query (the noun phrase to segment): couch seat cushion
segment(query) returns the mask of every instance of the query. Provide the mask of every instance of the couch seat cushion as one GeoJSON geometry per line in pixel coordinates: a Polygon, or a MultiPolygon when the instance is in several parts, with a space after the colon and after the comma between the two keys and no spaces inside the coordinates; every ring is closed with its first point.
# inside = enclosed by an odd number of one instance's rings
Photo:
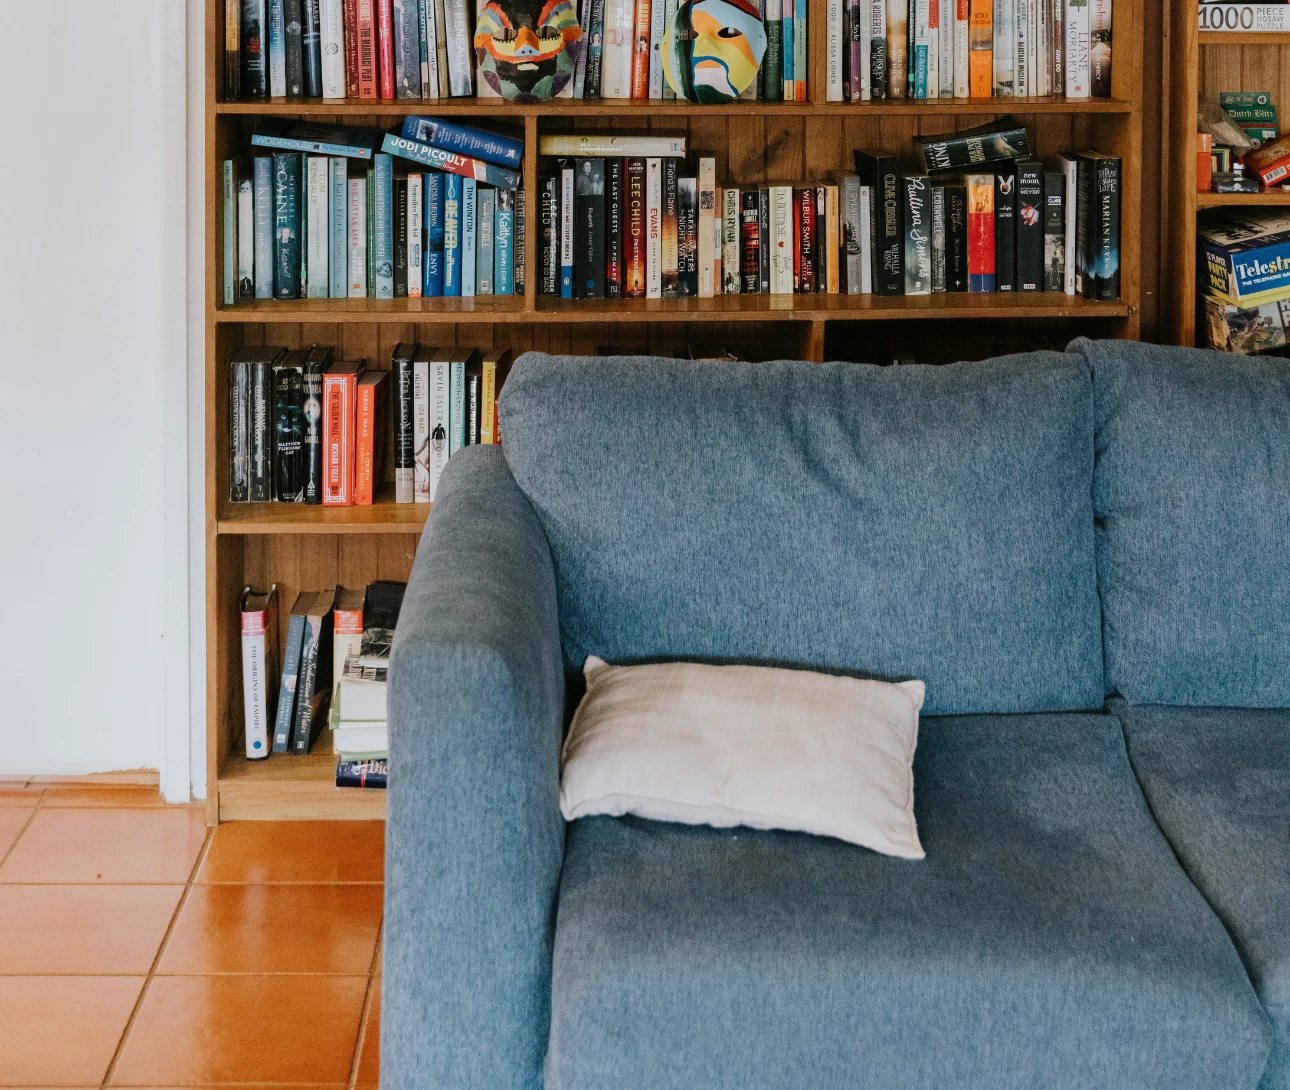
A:
{"type": "Polygon", "coordinates": [[[838,363],[703,363],[662,359],[556,357],[527,352],[510,373],[501,401],[504,456],[542,523],[554,557],[565,660],[579,670],[589,654],[618,664],[660,658],[736,661],[842,671],[889,680],[921,679],[927,684],[925,715],[1101,709],[1105,694],[1094,552],[1092,390],[1088,365],[1076,355],[1036,352],[977,363],[899,367],[838,363]]]}
{"type": "Polygon", "coordinates": [[[928,859],[911,863],[810,834],[704,829],[629,818],[592,817],[571,825],[558,907],[546,1090],[1076,1090],[1254,1090],[1265,1067],[1270,1030],[1239,958],[1220,922],[1182,871],[1152,819],[1128,763],[1118,722],[1111,716],[1073,714],[924,720],[916,760],[916,812],[928,859]]]}
{"type": "Polygon", "coordinates": [[[1155,816],[1188,874],[1224,922],[1273,1021],[1277,1036],[1263,1085],[1264,1090],[1290,1090],[1290,710],[1135,708],[1116,701],[1112,707],[1124,724],[1130,757],[1155,816]]]}

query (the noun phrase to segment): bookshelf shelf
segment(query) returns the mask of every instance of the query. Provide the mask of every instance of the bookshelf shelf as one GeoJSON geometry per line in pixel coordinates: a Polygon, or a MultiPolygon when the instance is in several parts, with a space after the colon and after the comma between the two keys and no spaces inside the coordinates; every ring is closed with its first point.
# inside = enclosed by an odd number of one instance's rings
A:
{"type": "Polygon", "coordinates": [[[386,369],[399,342],[574,354],[647,354],[702,359],[732,354],[751,361],[777,359],[944,362],[1036,347],[1059,347],[1078,334],[1133,338],[1139,333],[1143,0],[1116,0],[1112,98],[1069,100],[1063,97],[908,100],[853,104],[825,102],[827,0],[809,0],[808,102],[700,105],[677,101],[563,100],[521,106],[490,97],[435,100],[222,100],[224,0],[206,0],[206,342],[205,405],[208,821],[259,818],[373,818],[384,814],[384,792],[333,788],[335,760],[327,737],[307,757],[277,756],[255,763],[243,759],[238,595],[244,586],[279,586],[279,647],[285,642],[285,618],[299,592],[409,577],[428,506],[394,504],[388,490],[373,506],[340,508],[228,503],[228,363],[238,351],[254,345],[334,345],[338,358],[386,369]],[[912,159],[914,136],[954,132],[1007,113],[1025,123],[1037,157],[1093,148],[1122,157],[1121,300],[1101,303],[1057,293],[935,296],[747,295],[676,299],[563,300],[538,294],[540,136],[549,133],[622,133],[645,130],[686,134],[690,150],[715,157],[719,185],[756,186],[773,182],[822,183],[836,170],[854,170],[853,149],[888,147],[912,159]],[[409,113],[440,115],[524,135],[523,187],[527,200],[524,295],[445,299],[246,300],[223,306],[223,163],[246,153],[258,119],[297,118],[390,128],[409,113]]]}
{"type": "Polygon", "coordinates": [[[1252,206],[1290,206],[1290,191],[1271,190],[1257,193],[1229,193],[1199,192],[1196,196],[1196,208],[1201,209],[1223,207],[1252,206]]]}
{"type": "MultiPolygon", "coordinates": [[[[1198,44],[1204,46],[1241,46],[1246,45],[1269,46],[1283,46],[1290,45],[1290,32],[1253,32],[1197,31],[1198,44]]],[[[1190,13],[1195,16],[1194,10],[1190,13]]]]}

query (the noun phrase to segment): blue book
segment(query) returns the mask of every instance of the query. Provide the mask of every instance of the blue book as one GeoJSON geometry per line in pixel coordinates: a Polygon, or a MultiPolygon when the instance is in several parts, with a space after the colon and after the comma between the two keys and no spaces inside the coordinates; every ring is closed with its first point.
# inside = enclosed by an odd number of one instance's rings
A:
{"type": "Polygon", "coordinates": [[[392,0],[393,49],[395,66],[395,94],[397,99],[422,98],[420,42],[422,21],[419,0],[392,0]]]}
{"type": "Polygon", "coordinates": [[[476,282],[477,184],[474,179],[463,178],[460,225],[460,295],[468,297],[474,297],[476,282]]]}
{"type": "Polygon", "coordinates": [[[455,153],[519,170],[522,166],[524,146],[523,139],[506,136],[428,116],[408,116],[404,121],[402,134],[405,138],[455,153]]]}
{"type": "Polygon", "coordinates": [[[382,139],[381,131],[373,128],[307,123],[302,122],[285,124],[265,120],[251,136],[251,145],[279,150],[287,150],[319,155],[341,156],[371,160],[382,139]]]}
{"type": "Polygon", "coordinates": [[[344,157],[334,157],[329,160],[329,281],[331,298],[344,298],[348,296],[349,261],[348,187],[347,164],[344,157]]]}
{"type": "Polygon", "coordinates": [[[560,261],[560,297],[567,299],[573,298],[573,280],[574,272],[573,255],[575,246],[573,232],[575,190],[574,179],[574,170],[570,167],[562,167],[560,177],[558,233],[560,261]]]}
{"type": "MultiPolygon", "coordinates": [[[[783,79],[786,83],[794,79],[794,19],[789,17],[787,9],[789,5],[785,4],[784,17],[782,21],[783,79]]],[[[784,98],[788,101],[790,97],[785,90],[784,98]]],[[[807,0],[801,0],[804,4],[807,0]]]]}
{"type": "Polygon", "coordinates": [[[271,97],[285,97],[287,92],[286,63],[286,31],[285,0],[268,0],[268,24],[269,84],[271,97]]]}
{"type": "Polygon", "coordinates": [[[394,293],[393,161],[390,155],[378,154],[375,158],[375,178],[374,221],[376,299],[393,299],[394,293]]]}
{"type": "Polygon", "coordinates": [[[309,156],[301,154],[296,157],[300,166],[298,190],[298,229],[299,269],[299,298],[308,298],[308,230],[309,156]]]}
{"type": "Polygon", "coordinates": [[[301,29],[302,35],[302,57],[304,80],[304,92],[306,97],[315,98],[323,98],[322,74],[320,0],[304,0],[302,7],[304,21],[301,29]]]}
{"type": "Polygon", "coordinates": [[[301,157],[298,153],[285,152],[273,155],[273,201],[274,297],[278,299],[296,299],[300,297],[300,254],[300,201],[301,157]]]}
{"type": "Polygon", "coordinates": [[[254,224],[254,259],[255,297],[268,299],[274,296],[274,252],[273,233],[274,211],[273,176],[273,162],[271,157],[255,157],[254,162],[253,181],[254,187],[253,196],[255,213],[254,224]]]}
{"type": "Polygon", "coordinates": [[[423,212],[426,236],[423,260],[424,266],[423,295],[427,297],[441,297],[444,293],[444,175],[428,171],[424,176],[425,199],[423,212]]]}
{"type": "Polygon", "coordinates": [[[475,295],[491,295],[495,292],[493,275],[495,210],[496,189],[480,186],[477,191],[475,223],[476,227],[475,265],[475,295]]]}
{"type": "Polygon", "coordinates": [[[444,245],[443,250],[443,296],[448,297],[457,297],[462,295],[461,244],[460,235],[462,202],[465,180],[456,175],[443,175],[444,185],[443,220],[444,245]]]}
{"type": "Polygon", "coordinates": [[[494,284],[496,295],[514,295],[514,210],[515,192],[510,190],[497,190],[496,195],[494,238],[495,268],[494,273],[494,284]]]}
{"type": "Polygon", "coordinates": [[[501,188],[519,188],[522,180],[518,172],[483,160],[410,139],[393,133],[386,133],[382,142],[382,151],[404,158],[430,168],[456,174],[501,188]]]}

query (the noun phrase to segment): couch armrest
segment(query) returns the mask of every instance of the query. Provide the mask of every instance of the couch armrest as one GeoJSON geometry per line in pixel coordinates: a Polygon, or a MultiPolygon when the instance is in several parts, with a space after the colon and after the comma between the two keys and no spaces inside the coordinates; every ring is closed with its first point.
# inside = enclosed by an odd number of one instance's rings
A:
{"type": "Polygon", "coordinates": [[[391,767],[387,825],[381,1076],[384,1090],[537,1090],[549,1029],[551,961],[557,891],[566,831],[559,807],[559,757],[565,696],[552,561],[544,532],[497,448],[479,447],[458,452],[445,471],[417,555],[394,643],[389,693],[391,767]]]}

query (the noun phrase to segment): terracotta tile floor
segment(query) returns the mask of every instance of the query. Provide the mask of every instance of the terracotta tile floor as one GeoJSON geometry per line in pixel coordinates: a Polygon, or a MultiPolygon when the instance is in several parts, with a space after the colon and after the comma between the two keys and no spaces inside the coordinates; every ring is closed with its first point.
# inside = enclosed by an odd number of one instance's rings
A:
{"type": "Polygon", "coordinates": [[[379,952],[383,889],[383,823],[239,822],[207,830],[201,808],[162,806],[155,792],[135,788],[0,784],[0,1087],[51,1088],[120,1087],[212,1087],[231,1084],[309,1085],[314,1088],[376,1087],[379,1046],[379,952]]]}

